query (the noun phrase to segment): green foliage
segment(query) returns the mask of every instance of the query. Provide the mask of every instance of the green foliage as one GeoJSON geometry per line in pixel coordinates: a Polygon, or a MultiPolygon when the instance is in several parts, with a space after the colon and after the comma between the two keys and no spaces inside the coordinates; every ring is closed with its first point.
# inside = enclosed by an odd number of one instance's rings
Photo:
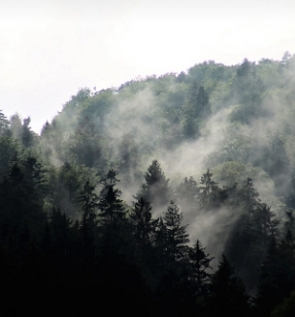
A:
{"type": "Polygon", "coordinates": [[[3,136],[10,136],[10,134],[9,127],[10,123],[7,119],[5,115],[3,113],[1,109],[0,111],[0,134],[1,138],[3,136]]]}
{"type": "Polygon", "coordinates": [[[238,67],[233,85],[233,96],[236,100],[239,105],[231,115],[231,121],[237,121],[248,124],[255,118],[262,116],[267,116],[268,114],[262,107],[262,97],[263,93],[266,89],[262,81],[257,74],[257,68],[255,64],[250,62],[246,59],[245,59],[242,64],[238,67]]]}
{"type": "Polygon", "coordinates": [[[267,250],[275,239],[277,239],[279,221],[275,218],[274,214],[270,211],[270,207],[265,204],[261,204],[256,201],[254,196],[249,200],[250,195],[246,195],[249,204],[242,205],[242,208],[247,208],[237,220],[231,230],[225,246],[225,253],[230,261],[235,266],[238,275],[246,281],[248,291],[254,290],[259,277],[261,265],[267,254],[267,250]]]}
{"type": "Polygon", "coordinates": [[[293,309],[295,261],[294,256],[295,157],[294,146],[295,131],[294,126],[295,107],[294,78],[295,56],[286,54],[281,61],[263,60],[256,63],[245,60],[239,65],[227,66],[210,61],[196,65],[184,73],[138,78],[124,84],[118,89],[97,90],[82,89],[68,101],[52,121],[44,125],[40,136],[31,131],[29,117],[23,120],[16,114],[9,121],[0,110],[0,253],[1,285],[4,295],[1,303],[11,302],[28,294],[40,303],[63,301],[64,305],[60,312],[70,314],[67,299],[74,304],[75,314],[86,314],[99,307],[115,314],[116,308],[131,315],[162,316],[249,316],[248,297],[225,257],[211,276],[208,272],[212,259],[198,240],[189,248],[187,226],[182,226],[182,217],[191,224],[188,230],[192,236],[200,235],[216,258],[224,251],[252,295],[258,290],[254,304],[254,312],[259,316],[289,316],[293,309]],[[168,169],[171,183],[166,177],[158,161],[154,160],[144,175],[145,165],[154,157],[159,157],[168,169]],[[202,175],[199,185],[193,177],[185,177],[188,171],[195,176],[207,166],[211,167],[202,175]],[[168,203],[175,197],[184,214],[174,202],[168,203]],[[139,187],[135,202],[129,204],[139,187]],[[118,171],[122,181],[118,187],[118,171]],[[110,311],[105,302],[115,308],[110,311]],[[152,211],[159,217],[153,220],[152,211]]]}
{"type": "Polygon", "coordinates": [[[135,140],[132,135],[133,134],[126,134],[123,138],[121,143],[118,146],[119,156],[118,171],[119,169],[121,175],[124,176],[124,182],[129,183],[139,178],[140,173],[138,169],[140,164],[140,158],[138,145],[136,144],[135,140]]]}
{"type": "Polygon", "coordinates": [[[263,263],[260,280],[258,287],[257,297],[255,299],[255,305],[256,311],[258,316],[269,316],[272,310],[283,301],[284,298],[288,297],[291,291],[294,290],[294,240],[292,244],[288,236],[278,245],[274,240],[268,249],[267,255],[263,263]]]}
{"type": "Polygon", "coordinates": [[[83,191],[81,191],[80,196],[79,194],[78,200],[80,204],[81,208],[86,215],[96,214],[95,213],[95,212],[98,206],[98,202],[99,198],[97,194],[94,192],[95,186],[91,185],[90,181],[88,179],[86,183],[85,183],[83,191]]]}
{"type": "Polygon", "coordinates": [[[202,85],[201,87],[197,82],[193,81],[190,85],[188,92],[188,95],[185,107],[184,106],[185,121],[184,119],[183,129],[184,139],[195,139],[201,135],[201,124],[211,113],[210,105],[209,100],[209,96],[202,85]]]}
{"type": "Polygon", "coordinates": [[[100,194],[100,200],[98,204],[100,211],[99,215],[101,223],[106,224],[115,222],[116,223],[124,220],[126,213],[124,209],[123,202],[120,198],[121,191],[115,187],[117,181],[120,181],[116,178],[117,172],[111,169],[107,174],[101,181],[103,183],[103,187],[100,194]]]}
{"type": "Polygon", "coordinates": [[[11,163],[16,159],[18,150],[18,145],[16,141],[13,138],[7,137],[2,136],[0,139],[0,176],[1,178],[8,174],[11,163]]]}
{"type": "Polygon", "coordinates": [[[145,183],[142,187],[142,189],[138,195],[144,197],[147,201],[151,202],[152,205],[155,209],[167,205],[171,197],[171,191],[168,184],[170,180],[166,178],[162,170],[158,161],[154,160],[148,169],[145,175],[145,183]]]}
{"type": "Polygon", "coordinates": [[[212,178],[213,174],[211,174],[208,168],[207,172],[202,175],[201,178],[199,189],[198,198],[200,206],[203,209],[210,210],[219,207],[221,202],[222,198],[221,192],[217,185],[217,184],[212,178]]]}
{"type": "Polygon", "coordinates": [[[61,210],[67,214],[75,219],[79,218],[79,212],[81,209],[78,202],[79,200],[80,191],[82,190],[84,185],[90,177],[91,181],[92,178],[88,170],[81,166],[67,162],[58,168],[54,169],[50,169],[48,173],[49,182],[48,186],[49,190],[47,200],[50,210],[53,206],[61,210]]]}

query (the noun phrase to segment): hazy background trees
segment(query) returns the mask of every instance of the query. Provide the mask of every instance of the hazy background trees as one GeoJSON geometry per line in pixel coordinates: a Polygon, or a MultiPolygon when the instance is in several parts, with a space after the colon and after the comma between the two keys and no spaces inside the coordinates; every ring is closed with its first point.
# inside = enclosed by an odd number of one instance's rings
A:
{"type": "Polygon", "coordinates": [[[294,205],[295,136],[294,123],[295,108],[294,89],[294,56],[287,56],[281,61],[263,60],[253,63],[245,59],[240,65],[226,66],[210,61],[191,67],[186,73],[153,76],[128,82],[119,87],[96,92],[87,88],[82,89],[65,104],[62,110],[51,122],[44,125],[41,135],[35,134],[30,127],[30,117],[22,120],[17,114],[9,119],[0,111],[0,249],[1,287],[6,293],[2,306],[14,310],[14,299],[26,293],[43,303],[63,299],[63,312],[75,310],[85,313],[95,306],[105,307],[110,300],[113,304],[111,310],[129,311],[131,315],[162,316],[218,316],[221,311],[227,316],[288,316],[294,309],[295,236],[294,205]]]}

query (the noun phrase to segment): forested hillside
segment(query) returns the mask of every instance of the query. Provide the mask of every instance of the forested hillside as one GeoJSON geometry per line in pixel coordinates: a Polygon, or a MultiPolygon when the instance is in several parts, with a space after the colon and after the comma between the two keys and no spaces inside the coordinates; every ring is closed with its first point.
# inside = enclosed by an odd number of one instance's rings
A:
{"type": "Polygon", "coordinates": [[[59,312],[77,315],[91,313],[114,315],[127,313],[133,316],[199,316],[206,317],[229,316],[293,317],[295,306],[295,57],[286,53],[281,61],[264,59],[258,62],[244,60],[240,65],[227,66],[210,61],[195,65],[185,73],[140,78],[124,83],[119,87],[99,91],[83,88],[63,105],[62,111],[50,122],[46,122],[39,136],[30,129],[30,117],[22,120],[17,114],[8,119],[0,112],[0,247],[1,287],[5,294],[0,305],[2,311],[16,314],[27,309],[38,312],[37,302],[51,312],[59,312]],[[22,302],[21,309],[15,305],[16,300],[22,302]]]}

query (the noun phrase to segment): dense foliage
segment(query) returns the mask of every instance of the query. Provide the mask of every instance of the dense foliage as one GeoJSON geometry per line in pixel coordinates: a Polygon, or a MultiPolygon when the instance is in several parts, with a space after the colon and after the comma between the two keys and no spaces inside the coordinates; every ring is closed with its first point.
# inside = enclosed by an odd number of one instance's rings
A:
{"type": "Polygon", "coordinates": [[[295,115],[295,56],[285,55],[281,61],[263,60],[256,63],[245,60],[239,65],[225,66],[211,61],[196,65],[185,73],[154,76],[125,83],[117,89],[109,89],[98,92],[83,88],[65,104],[62,111],[49,123],[44,124],[41,136],[30,129],[30,117],[22,121],[17,114],[8,120],[0,111],[0,274],[3,297],[0,306],[4,313],[12,315],[27,310],[38,312],[37,302],[49,311],[80,315],[98,310],[111,315],[126,313],[133,316],[201,316],[205,317],[230,316],[288,317],[294,314],[295,269],[295,129],[293,124],[295,115]],[[18,301],[22,302],[21,308],[14,305],[18,301]]]}

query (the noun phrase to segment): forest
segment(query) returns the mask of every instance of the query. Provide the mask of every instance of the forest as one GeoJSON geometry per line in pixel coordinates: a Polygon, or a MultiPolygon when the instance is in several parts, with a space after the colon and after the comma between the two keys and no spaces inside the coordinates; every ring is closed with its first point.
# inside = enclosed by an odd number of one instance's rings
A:
{"type": "Polygon", "coordinates": [[[11,316],[26,312],[81,315],[95,312],[99,315],[118,315],[162,317],[170,316],[231,317],[295,317],[295,56],[286,52],[281,60],[263,59],[255,63],[246,59],[237,65],[228,66],[210,61],[197,64],[184,72],[137,78],[118,87],[101,90],[82,88],[66,102],[52,121],[45,123],[39,136],[30,128],[30,117],[23,119],[17,114],[8,119],[0,110],[0,265],[1,295],[0,313],[11,316]]]}

